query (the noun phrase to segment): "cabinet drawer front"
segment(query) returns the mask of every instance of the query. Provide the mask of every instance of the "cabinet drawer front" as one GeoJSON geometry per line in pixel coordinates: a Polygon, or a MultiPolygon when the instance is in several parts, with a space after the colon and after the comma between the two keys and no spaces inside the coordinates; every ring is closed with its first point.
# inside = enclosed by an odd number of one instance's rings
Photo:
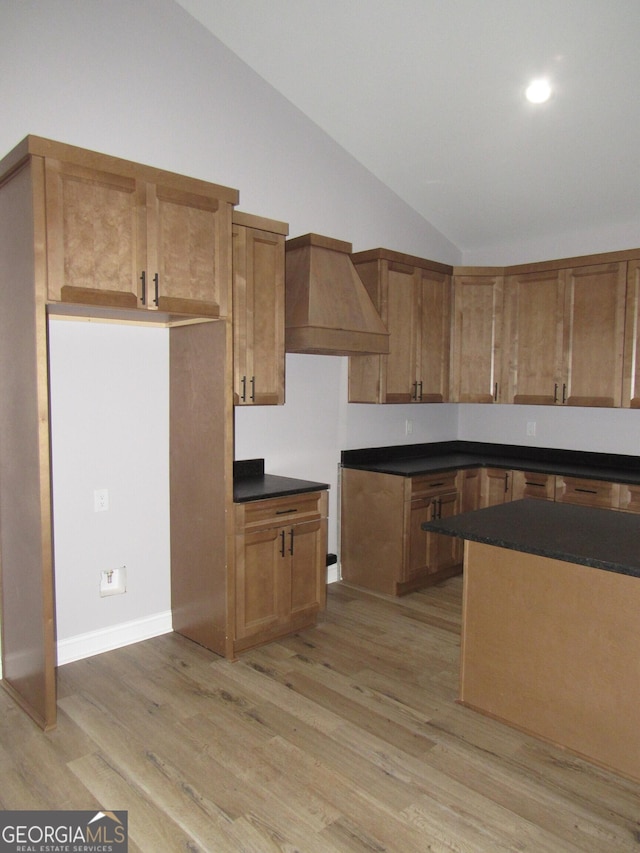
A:
{"type": "Polygon", "coordinates": [[[265,528],[293,524],[322,518],[322,492],[307,493],[236,504],[236,522],[238,527],[248,529],[265,528]]]}
{"type": "Polygon", "coordinates": [[[566,502],[589,506],[608,508],[617,508],[619,504],[619,484],[605,481],[566,477],[557,477],[555,500],[559,502],[566,502]]]}
{"type": "Polygon", "coordinates": [[[555,498],[555,475],[536,472],[529,472],[516,470],[512,472],[512,499],[517,500],[526,497],[544,499],[553,501],[555,498]]]}
{"type": "Polygon", "coordinates": [[[412,500],[421,497],[456,490],[457,476],[456,472],[447,471],[434,474],[412,477],[411,486],[411,494],[412,500]]]}

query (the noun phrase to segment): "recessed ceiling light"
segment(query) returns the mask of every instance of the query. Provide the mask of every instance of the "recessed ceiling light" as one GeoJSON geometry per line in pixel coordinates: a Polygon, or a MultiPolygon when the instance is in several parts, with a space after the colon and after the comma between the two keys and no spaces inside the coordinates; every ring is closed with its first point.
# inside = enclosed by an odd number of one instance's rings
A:
{"type": "Polygon", "coordinates": [[[536,79],[531,82],[527,88],[525,93],[528,100],[532,103],[537,104],[546,102],[549,98],[551,94],[551,87],[549,81],[545,79],[536,79]]]}

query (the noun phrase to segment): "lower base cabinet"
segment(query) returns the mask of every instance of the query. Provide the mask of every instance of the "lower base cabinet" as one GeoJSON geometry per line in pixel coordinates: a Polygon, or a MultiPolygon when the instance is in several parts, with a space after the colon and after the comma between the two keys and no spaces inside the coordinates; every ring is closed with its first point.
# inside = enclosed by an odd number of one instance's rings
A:
{"type": "Polygon", "coordinates": [[[316,624],[319,612],[324,610],[326,599],[327,509],[327,491],[321,491],[235,504],[235,620],[236,624],[234,651],[239,652],[316,624]]]}
{"type": "Polygon", "coordinates": [[[400,595],[438,582],[462,571],[461,542],[440,534],[426,534],[420,527],[424,521],[456,514],[459,510],[459,496],[456,472],[442,472],[437,474],[406,477],[362,470],[344,468],[341,475],[341,565],[342,579],[349,583],[390,595],[400,595]]]}

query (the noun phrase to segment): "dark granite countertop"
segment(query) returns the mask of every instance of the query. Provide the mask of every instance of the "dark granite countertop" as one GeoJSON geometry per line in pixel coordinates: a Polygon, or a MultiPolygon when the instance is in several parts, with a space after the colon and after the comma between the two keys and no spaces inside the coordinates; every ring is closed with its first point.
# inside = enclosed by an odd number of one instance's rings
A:
{"type": "Polygon", "coordinates": [[[640,456],[506,445],[478,442],[449,441],[415,445],[405,445],[341,451],[341,466],[407,477],[473,467],[493,467],[634,484],[640,483],[640,456]]]}
{"type": "Polygon", "coordinates": [[[424,523],[422,529],[505,548],[638,577],[640,577],[640,515],[631,513],[532,499],[523,499],[424,523]]]}
{"type": "Polygon", "coordinates": [[[235,503],[240,503],[316,491],[330,489],[328,484],[277,475],[264,474],[264,459],[254,459],[234,462],[234,475],[233,498],[235,503]]]}

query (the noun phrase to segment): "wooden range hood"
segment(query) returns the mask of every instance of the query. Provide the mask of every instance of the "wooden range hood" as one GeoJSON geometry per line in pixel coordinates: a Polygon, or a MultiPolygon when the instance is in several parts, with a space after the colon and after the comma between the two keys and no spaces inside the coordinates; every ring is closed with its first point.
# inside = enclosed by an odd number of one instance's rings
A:
{"type": "Polygon", "coordinates": [[[352,244],[314,234],[309,234],[286,241],[286,281],[285,346],[286,352],[334,355],[388,354],[389,350],[389,334],[383,323],[351,261],[352,244]]]}

